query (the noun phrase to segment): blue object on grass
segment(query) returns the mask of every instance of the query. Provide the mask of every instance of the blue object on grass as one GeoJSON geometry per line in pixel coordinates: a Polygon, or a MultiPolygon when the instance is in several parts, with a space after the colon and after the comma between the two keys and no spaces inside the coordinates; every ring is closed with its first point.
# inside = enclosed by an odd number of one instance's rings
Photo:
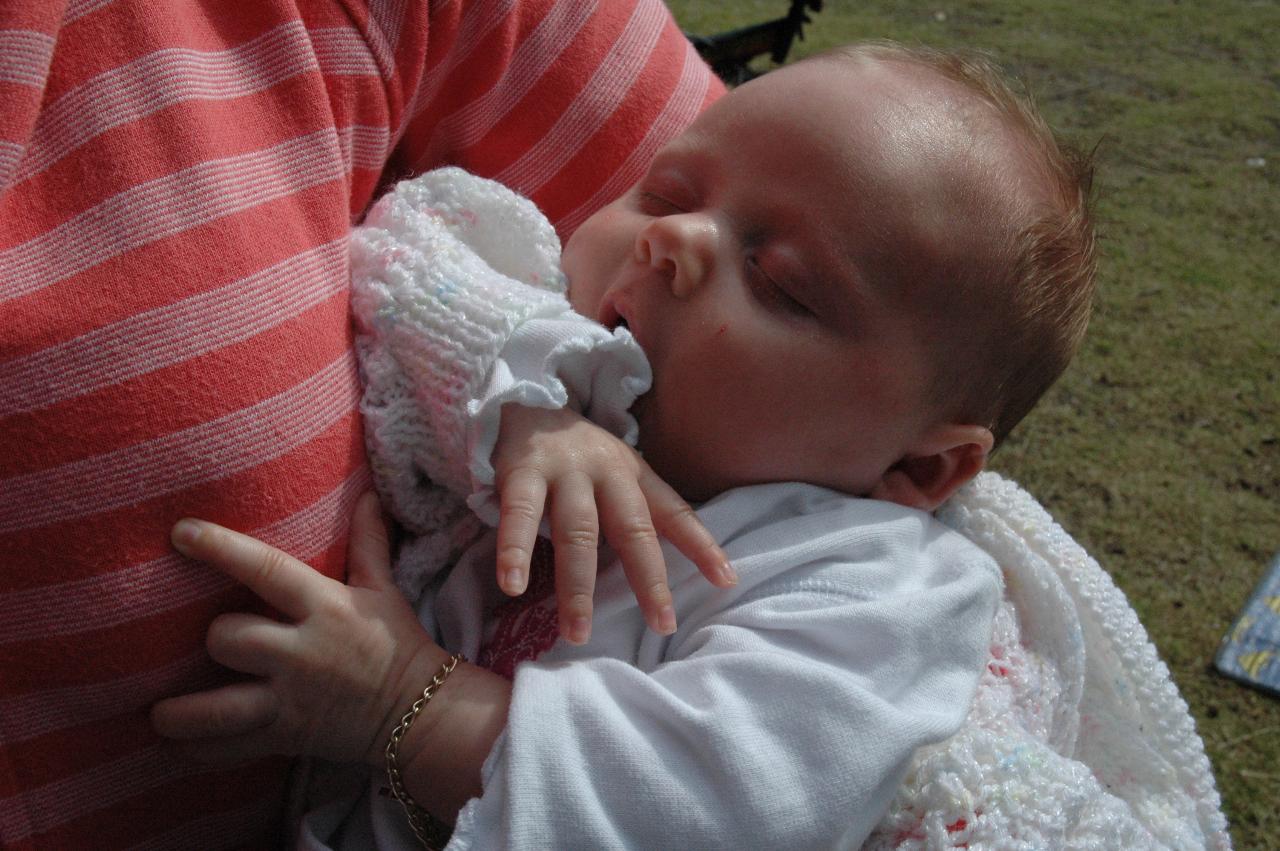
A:
{"type": "Polygon", "coordinates": [[[1264,575],[1219,647],[1214,664],[1218,671],[1230,677],[1280,697],[1280,552],[1273,559],[1264,575]]]}

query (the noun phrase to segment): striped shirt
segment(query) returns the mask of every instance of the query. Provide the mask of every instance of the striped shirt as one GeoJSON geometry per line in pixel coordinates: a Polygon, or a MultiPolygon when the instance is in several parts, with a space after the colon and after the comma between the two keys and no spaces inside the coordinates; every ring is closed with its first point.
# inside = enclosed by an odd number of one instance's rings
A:
{"type": "Polygon", "coordinates": [[[265,0],[253,3],[135,0],[46,0],[0,6],[0,845],[6,849],[260,847],[280,836],[285,760],[217,770],[173,759],[150,730],[146,712],[157,699],[226,681],[203,651],[204,632],[217,612],[250,606],[249,596],[214,571],[176,557],[167,530],[181,516],[198,516],[244,530],[338,577],[343,570],[347,517],[370,480],[364,461],[347,301],[349,228],[385,182],[448,162],[497,178],[536,200],[564,236],[638,177],[654,152],[722,91],[656,0],[265,0]]]}

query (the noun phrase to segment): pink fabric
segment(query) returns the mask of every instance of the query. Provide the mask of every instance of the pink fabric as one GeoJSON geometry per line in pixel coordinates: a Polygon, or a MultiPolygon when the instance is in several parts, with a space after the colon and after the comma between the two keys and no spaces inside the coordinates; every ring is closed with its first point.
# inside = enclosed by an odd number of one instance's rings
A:
{"type": "Polygon", "coordinates": [[[498,603],[489,619],[496,622],[477,659],[477,664],[512,680],[517,666],[523,662],[536,660],[541,654],[551,648],[559,638],[558,613],[554,596],[554,554],[550,543],[546,538],[538,537],[531,559],[529,582],[525,592],[518,597],[498,603]]]}

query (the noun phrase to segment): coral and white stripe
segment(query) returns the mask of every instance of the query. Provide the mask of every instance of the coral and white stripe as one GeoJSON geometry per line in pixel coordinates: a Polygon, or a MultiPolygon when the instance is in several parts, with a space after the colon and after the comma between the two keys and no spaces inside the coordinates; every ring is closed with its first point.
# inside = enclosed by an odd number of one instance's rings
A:
{"type": "Polygon", "coordinates": [[[319,71],[315,54],[310,50],[308,34],[301,22],[293,21],[273,29],[235,48],[213,52],[174,48],[156,51],[85,82],[43,109],[35,133],[36,143],[30,148],[15,181],[29,179],[91,139],[118,126],[138,121],[163,109],[194,100],[226,100],[247,96],[270,88],[296,75],[319,71]]]}
{"type": "Polygon", "coordinates": [[[637,6],[622,32],[604,57],[592,81],[563,113],[538,143],[495,177],[500,182],[523,186],[526,192],[535,192],[544,180],[557,173],[592,137],[609,115],[608,105],[622,101],[640,74],[659,37],[665,18],[661,10],[653,7],[637,6]]]}
{"type": "Polygon", "coordinates": [[[512,11],[518,4],[520,0],[498,0],[486,15],[470,15],[464,19],[456,36],[456,41],[447,59],[418,86],[407,111],[410,119],[416,118],[430,107],[444,82],[454,69],[471,60],[475,49],[492,31],[503,25],[512,11]]]}
{"type": "Polygon", "coordinates": [[[475,145],[510,111],[518,104],[571,44],[596,8],[596,0],[558,0],[516,50],[502,78],[485,95],[441,121],[437,131],[460,149],[475,145]]]}
{"type": "Polygon", "coordinates": [[[233,525],[306,560],[328,576],[342,576],[349,512],[370,481],[356,407],[359,391],[349,328],[347,233],[388,169],[456,164],[508,173],[531,188],[552,221],[579,220],[635,179],[650,153],[683,127],[718,89],[656,0],[433,0],[290,0],[269,4],[203,4],[198,15],[151,0],[71,0],[60,4],[0,4],[0,650],[0,848],[262,848],[280,828],[284,766],[275,763],[216,770],[174,761],[150,733],[145,712],[159,698],[226,682],[202,649],[202,635],[213,615],[245,597],[220,574],[181,558],[168,547],[168,530],[181,515],[203,516],[233,525]],[[593,157],[575,156],[590,136],[593,157]]]}
{"type": "Polygon", "coordinates": [[[63,19],[63,25],[65,26],[80,18],[93,12],[100,8],[111,5],[116,0],[69,0],[63,19]]]}
{"type": "Polygon", "coordinates": [[[157,745],[55,782],[28,791],[25,796],[0,798],[0,835],[8,842],[16,843],[49,829],[61,821],[68,821],[121,801],[175,779],[204,772],[204,767],[191,761],[175,760],[170,752],[157,745]]]}
{"type": "Polygon", "coordinates": [[[44,499],[0,503],[0,534],[28,528],[62,523],[89,514],[132,505],[258,466],[303,445],[353,409],[359,397],[352,354],[350,350],[319,372],[284,392],[225,416],[146,442],[35,473],[9,477],[4,485],[15,493],[38,494],[44,499]],[[73,490],[59,486],[68,480],[79,483],[73,490]]]}
{"type": "Polygon", "coordinates": [[[325,300],[346,293],[347,244],[345,238],[321,245],[223,286],[127,318],[19,358],[0,363],[0,417],[53,405],[245,340],[293,318],[325,300]],[[281,291],[292,294],[287,302],[279,299],[281,291]]]}
{"type": "Polygon", "coordinates": [[[310,31],[311,46],[320,67],[325,74],[344,76],[364,76],[377,77],[382,75],[377,63],[369,52],[359,49],[362,43],[360,35],[348,28],[324,28],[310,31]]]}
{"type": "Polygon", "coordinates": [[[357,168],[380,171],[391,151],[391,132],[385,127],[374,127],[362,125],[357,125],[339,129],[339,144],[344,160],[351,169],[357,168]]]}
{"type": "Polygon", "coordinates": [[[56,41],[50,36],[44,33],[21,30],[0,30],[0,56],[4,56],[4,62],[0,64],[0,82],[37,87],[43,86],[56,41]]]}
{"type": "Polygon", "coordinates": [[[701,61],[695,54],[688,54],[685,58],[681,73],[672,93],[640,142],[631,152],[621,168],[601,184],[586,201],[567,215],[561,223],[563,228],[573,231],[594,212],[629,189],[635,175],[642,173],[661,147],[687,124],[688,116],[697,112],[708,96],[708,81],[701,61]]]}
{"type": "MultiPolygon", "coordinates": [[[[192,681],[215,685],[208,673],[204,653],[197,651],[164,666],[101,683],[53,688],[0,700],[0,712],[9,727],[17,731],[9,740],[14,743],[36,738],[59,729],[111,718],[119,714],[121,706],[135,703],[138,695],[165,693],[184,687],[189,688],[192,681]]],[[[222,577],[221,584],[229,586],[231,581],[222,577]]]]}
{"type": "Polygon", "coordinates": [[[389,77],[393,75],[395,70],[395,54],[399,45],[401,28],[405,17],[406,0],[371,0],[369,9],[371,25],[366,34],[369,50],[380,68],[385,69],[384,76],[389,77]]]}
{"type": "MultiPolygon", "coordinates": [[[[200,568],[173,553],[103,575],[33,588],[0,597],[0,645],[106,629],[120,624],[176,609],[230,587],[230,582],[220,573],[200,568]],[[111,606],[103,606],[105,600],[113,601],[111,606]]],[[[314,503],[270,525],[247,531],[251,535],[303,560],[309,560],[335,544],[345,527],[333,525],[332,518],[349,516],[358,497],[371,486],[367,468],[359,468],[335,489],[314,503]]],[[[0,715],[22,730],[22,716],[0,701],[0,715]]]]}
{"type": "Polygon", "coordinates": [[[16,166],[22,157],[25,151],[24,147],[16,142],[5,140],[0,140],[0,188],[9,182],[7,176],[13,174],[16,166]]]}
{"type": "Polygon", "coordinates": [[[0,301],[23,296],[147,244],[198,227],[265,202],[294,195],[307,188],[344,177],[346,169],[336,152],[340,146],[335,130],[328,128],[266,148],[231,157],[203,162],[127,189],[28,241],[0,253],[0,301]]]}

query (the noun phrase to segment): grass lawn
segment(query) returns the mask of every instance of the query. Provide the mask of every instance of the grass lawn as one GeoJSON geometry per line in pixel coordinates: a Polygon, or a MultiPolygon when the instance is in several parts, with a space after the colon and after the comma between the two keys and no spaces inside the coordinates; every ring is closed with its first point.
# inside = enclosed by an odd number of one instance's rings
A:
{"type": "MultiPolygon", "coordinates": [[[[1280,702],[1215,676],[1209,669],[1216,646],[1280,542],[1280,5],[1272,0],[1218,0],[1214,3],[1022,0],[922,4],[828,0],[794,55],[861,38],[879,37],[985,50],[1026,84],[1054,126],[1082,147],[1098,146],[1098,214],[1102,244],[1098,299],[1089,338],[1069,372],[994,458],[992,467],[1026,486],[1109,571],[1131,599],[1191,707],[1217,775],[1234,841],[1240,849],[1280,848],[1280,702]]],[[[787,0],[733,0],[717,4],[674,1],[670,4],[686,30],[705,34],[781,16],[787,0]]]]}

